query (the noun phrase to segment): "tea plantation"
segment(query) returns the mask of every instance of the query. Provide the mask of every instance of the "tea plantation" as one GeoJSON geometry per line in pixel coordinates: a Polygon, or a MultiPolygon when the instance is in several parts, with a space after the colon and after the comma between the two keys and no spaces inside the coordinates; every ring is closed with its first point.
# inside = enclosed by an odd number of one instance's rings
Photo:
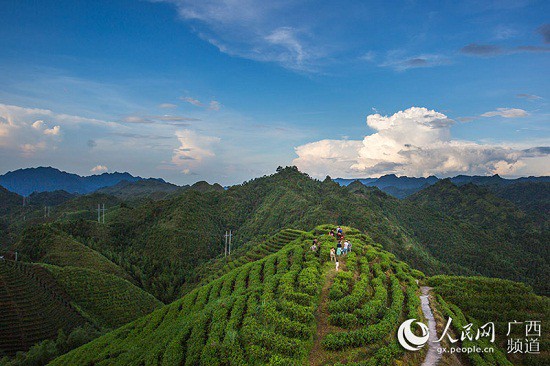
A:
{"type": "Polygon", "coordinates": [[[86,320],[70,302],[70,298],[56,282],[54,278],[43,268],[28,264],[11,262],[0,260],[0,353],[12,355],[19,351],[28,349],[37,342],[45,339],[57,337],[58,329],[62,329],[66,332],[84,324],[86,320]]]}
{"type": "Polygon", "coordinates": [[[82,314],[94,324],[101,328],[116,328],[151,312],[163,304],[151,295],[129,282],[114,275],[88,269],[72,267],[61,267],[46,265],[47,269],[68,294],[71,300],[78,308],[82,314]]]}
{"type": "Polygon", "coordinates": [[[99,330],[108,330],[116,328],[151,312],[163,304],[146,292],[127,281],[111,274],[82,268],[57,266],[0,260],[0,354],[12,356],[19,351],[25,351],[38,342],[48,339],[55,339],[61,329],[68,335],[73,329],[86,325],[90,325],[99,330]]]}
{"type": "MultiPolygon", "coordinates": [[[[397,359],[403,364],[420,364],[424,353],[408,354],[396,343],[395,333],[401,322],[409,318],[422,319],[417,281],[425,276],[382,249],[367,236],[351,228],[345,228],[347,238],[353,245],[352,251],[341,258],[340,271],[335,271],[334,262],[330,261],[329,249],[337,244],[333,236],[326,235],[327,227],[321,226],[310,232],[291,232],[298,236],[276,252],[255,261],[244,263],[216,279],[196,288],[179,300],[91,342],[53,361],[53,365],[78,364],[83,365],[131,364],[154,365],[234,365],[257,364],[284,365],[317,365],[342,363],[354,365],[393,365],[397,359]],[[319,249],[315,252],[309,249],[315,236],[319,239],[319,249]]],[[[497,356],[470,360],[473,365],[510,365],[499,350],[497,356]]],[[[449,307],[441,298],[442,312],[449,307]]]]}

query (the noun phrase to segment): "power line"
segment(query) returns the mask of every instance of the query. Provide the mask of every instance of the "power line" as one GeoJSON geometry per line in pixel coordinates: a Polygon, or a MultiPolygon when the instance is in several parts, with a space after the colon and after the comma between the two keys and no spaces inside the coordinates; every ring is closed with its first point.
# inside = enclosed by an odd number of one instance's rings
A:
{"type": "Polygon", "coordinates": [[[98,223],[105,223],[105,204],[99,204],[98,202],[97,215],[98,213],[97,219],[98,223]]]}
{"type": "Polygon", "coordinates": [[[231,249],[232,231],[231,230],[227,231],[226,229],[224,237],[225,238],[224,247],[224,254],[226,258],[228,254],[229,255],[230,255],[231,249]]]}

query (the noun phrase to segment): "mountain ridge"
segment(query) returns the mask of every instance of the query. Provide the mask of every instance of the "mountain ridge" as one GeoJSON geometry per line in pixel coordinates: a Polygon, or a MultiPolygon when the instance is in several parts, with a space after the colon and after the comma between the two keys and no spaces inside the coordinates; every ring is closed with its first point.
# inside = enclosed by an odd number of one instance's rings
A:
{"type": "Polygon", "coordinates": [[[506,187],[511,185],[523,183],[546,183],[550,182],[550,176],[532,176],[509,179],[501,177],[497,174],[491,176],[463,175],[458,175],[453,177],[439,178],[433,175],[428,177],[418,177],[398,176],[394,174],[389,174],[376,178],[335,178],[334,181],[343,186],[346,186],[356,181],[370,187],[377,187],[383,191],[397,198],[405,198],[417,192],[442,180],[448,179],[453,183],[460,186],[471,183],[482,186],[506,187]]]}
{"type": "MultiPolygon", "coordinates": [[[[87,194],[104,187],[111,186],[116,184],[124,180],[133,182],[145,179],[126,172],[121,173],[117,172],[86,176],[81,176],[77,174],[65,172],[53,167],[37,167],[35,168],[23,168],[8,172],[0,176],[0,185],[12,192],[18,193],[23,196],[27,196],[35,192],[41,192],[63,190],[69,193],[87,194]]],[[[161,178],[153,178],[153,179],[164,182],[161,178]]]]}

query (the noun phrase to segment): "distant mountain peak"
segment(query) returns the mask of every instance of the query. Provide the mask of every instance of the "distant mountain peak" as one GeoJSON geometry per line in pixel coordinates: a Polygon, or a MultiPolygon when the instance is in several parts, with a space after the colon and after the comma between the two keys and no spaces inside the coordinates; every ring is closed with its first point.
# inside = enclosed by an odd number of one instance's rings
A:
{"type": "Polygon", "coordinates": [[[0,184],[11,191],[22,195],[27,196],[34,192],[48,192],[62,190],[71,193],[85,194],[90,193],[100,188],[111,186],[116,184],[123,180],[132,181],[144,179],[138,176],[134,176],[127,172],[123,172],[103,173],[98,175],[82,176],[75,174],[66,172],[50,166],[48,167],[39,166],[41,167],[19,169],[12,171],[0,176],[0,184]]]}
{"type": "Polygon", "coordinates": [[[414,177],[402,176],[398,177],[394,174],[389,174],[376,178],[355,178],[353,179],[339,178],[333,180],[340,185],[348,186],[353,182],[357,181],[368,187],[377,187],[386,193],[398,198],[404,198],[432,185],[439,183],[441,187],[450,184],[458,186],[462,186],[472,184],[476,186],[505,186],[522,182],[550,182],[550,177],[545,176],[541,177],[526,177],[514,179],[503,178],[497,174],[489,176],[480,176],[459,175],[452,177],[440,179],[433,175],[426,177],[414,177]]]}

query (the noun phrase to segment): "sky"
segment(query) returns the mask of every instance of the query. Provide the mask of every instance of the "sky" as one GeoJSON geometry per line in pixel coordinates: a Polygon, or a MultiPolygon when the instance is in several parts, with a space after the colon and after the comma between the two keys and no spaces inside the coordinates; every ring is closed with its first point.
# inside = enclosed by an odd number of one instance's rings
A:
{"type": "Polygon", "coordinates": [[[3,0],[0,5],[0,174],[19,168],[49,166],[84,175],[123,171],[144,177],[159,177],[179,185],[204,180],[229,185],[274,172],[277,166],[294,165],[314,177],[376,177],[386,174],[447,177],[462,174],[517,176],[550,175],[550,17],[550,2],[542,0],[430,1],[327,1],[185,0],[47,1],[3,0]]]}

